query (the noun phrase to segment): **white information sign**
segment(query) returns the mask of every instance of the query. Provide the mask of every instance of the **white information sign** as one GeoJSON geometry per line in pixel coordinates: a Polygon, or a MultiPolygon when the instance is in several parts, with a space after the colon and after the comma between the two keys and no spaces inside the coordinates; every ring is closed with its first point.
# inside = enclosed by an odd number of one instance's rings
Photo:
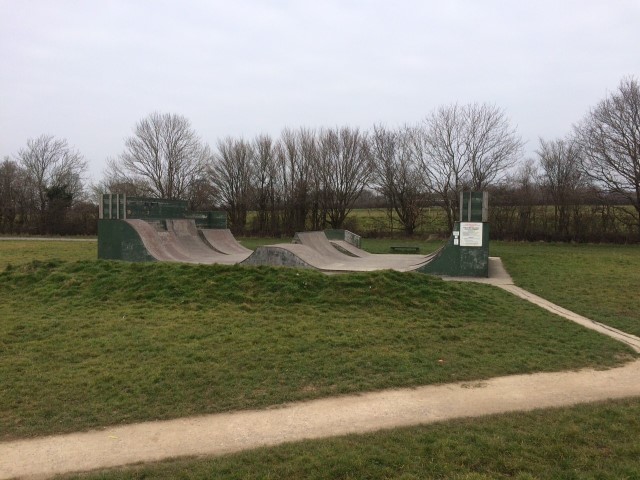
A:
{"type": "Polygon", "coordinates": [[[483,229],[483,222],[460,222],[460,246],[475,247],[482,247],[483,229]]]}

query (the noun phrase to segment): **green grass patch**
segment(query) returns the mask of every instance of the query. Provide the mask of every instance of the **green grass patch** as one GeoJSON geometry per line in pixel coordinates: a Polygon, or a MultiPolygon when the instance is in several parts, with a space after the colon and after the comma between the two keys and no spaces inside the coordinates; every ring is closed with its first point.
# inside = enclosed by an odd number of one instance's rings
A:
{"type": "Polygon", "coordinates": [[[500,256],[516,284],[568,309],[592,319],[636,335],[640,336],[640,245],[587,245],[532,243],[516,243],[494,242],[491,246],[491,255],[500,256]]]}
{"type": "Polygon", "coordinates": [[[93,241],[17,240],[0,240],[0,270],[4,270],[8,264],[14,265],[26,263],[35,260],[39,260],[43,261],[57,259],[70,261],[83,260],[95,260],[97,257],[97,242],[93,241]]]}
{"type": "MultiPolygon", "coordinates": [[[[445,240],[440,240],[408,239],[404,238],[398,239],[391,239],[387,238],[371,239],[366,238],[362,240],[362,248],[370,253],[379,254],[384,254],[393,253],[390,248],[393,246],[415,246],[420,248],[418,254],[428,254],[440,248],[445,242],[445,240]]],[[[416,253],[414,252],[404,252],[407,253],[416,253]]]]}
{"type": "Polygon", "coordinates": [[[624,345],[568,322],[498,289],[484,285],[445,282],[429,276],[388,271],[329,276],[313,271],[280,268],[87,261],[75,262],[34,262],[5,269],[0,276],[0,438],[5,439],[83,429],[97,426],[249,408],[351,392],[485,378],[497,375],[615,365],[633,357],[624,345]]]}
{"type": "Polygon", "coordinates": [[[640,400],[636,399],[549,410],[544,410],[446,422],[441,424],[399,429],[363,435],[352,435],[333,439],[309,441],[255,450],[217,458],[180,460],[71,477],[72,478],[109,480],[154,478],[159,479],[187,478],[192,479],[390,479],[455,479],[464,480],[514,479],[640,479],[640,421],[640,400]]]}

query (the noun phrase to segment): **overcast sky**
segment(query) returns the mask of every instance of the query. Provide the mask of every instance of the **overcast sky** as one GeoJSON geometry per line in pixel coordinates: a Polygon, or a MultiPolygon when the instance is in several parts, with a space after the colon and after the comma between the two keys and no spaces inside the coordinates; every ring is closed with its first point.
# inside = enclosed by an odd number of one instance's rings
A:
{"type": "Polygon", "coordinates": [[[137,121],[154,111],[184,114],[204,141],[213,146],[226,135],[251,137],[264,132],[277,136],[284,127],[327,127],[346,125],[368,129],[377,122],[392,126],[418,122],[438,106],[453,103],[488,102],[504,109],[526,143],[526,155],[533,155],[540,136],[549,139],[564,136],[596,103],[615,90],[623,76],[640,77],[640,0],[418,1],[352,1],[348,0],[314,1],[134,1],[0,0],[0,159],[15,154],[29,139],[45,133],[66,139],[86,156],[93,180],[101,178],[106,158],[118,156],[137,121]]]}

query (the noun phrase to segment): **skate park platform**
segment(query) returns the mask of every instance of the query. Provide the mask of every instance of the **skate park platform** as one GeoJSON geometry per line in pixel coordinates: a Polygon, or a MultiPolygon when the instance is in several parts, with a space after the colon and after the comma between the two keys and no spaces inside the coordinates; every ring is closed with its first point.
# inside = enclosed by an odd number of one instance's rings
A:
{"type": "MultiPolygon", "coordinates": [[[[327,273],[364,272],[379,270],[412,271],[443,276],[488,277],[489,229],[482,212],[478,219],[477,208],[472,219],[471,208],[461,210],[461,220],[466,215],[466,221],[456,222],[450,240],[438,250],[428,255],[408,254],[372,254],[361,249],[359,237],[351,232],[331,230],[329,235],[323,231],[296,233],[291,243],[260,246],[254,252],[241,245],[226,227],[226,222],[219,222],[211,228],[212,211],[198,216],[186,211],[186,205],[155,199],[128,199],[104,194],[98,229],[98,258],[141,262],[150,261],[256,266],[263,265],[314,269],[327,273]],[[140,204],[146,209],[140,214],[140,204]],[[338,238],[335,232],[342,232],[338,238]]],[[[470,208],[473,200],[477,205],[478,197],[464,197],[470,208]]]]}
{"type": "Polygon", "coordinates": [[[103,194],[100,205],[100,219],[98,223],[98,258],[139,262],[148,261],[176,262],[200,264],[224,264],[231,265],[240,263],[252,253],[237,242],[226,228],[226,212],[189,212],[186,201],[135,197],[118,194],[103,194]]]}
{"type": "Polygon", "coordinates": [[[299,232],[295,234],[293,243],[285,243],[258,247],[255,252],[242,263],[246,265],[266,265],[305,268],[311,268],[327,272],[358,272],[390,269],[398,271],[407,271],[416,270],[423,266],[431,260],[435,254],[425,255],[370,254],[348,243],[348,249],[354,252],[358,256],[345,253],[330,241],[322,230],[314,232],[299,232]]]}

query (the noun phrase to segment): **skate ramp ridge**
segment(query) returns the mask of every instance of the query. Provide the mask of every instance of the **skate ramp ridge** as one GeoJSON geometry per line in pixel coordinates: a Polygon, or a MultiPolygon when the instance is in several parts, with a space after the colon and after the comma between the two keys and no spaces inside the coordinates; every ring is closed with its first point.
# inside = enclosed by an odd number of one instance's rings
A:
{"type": "Polygon", "coordinates": [[[351,256],[363,258],[372,255],[372,254],[361,249],[344,240],[330,240],[331,244],[340,251],[351,256]]]}
{"type": "Polygon", "coordinates": [[[242,254],[249,255],[254,252],[240,244],[235,238],[229,229],[202,229],[198,232],[206,244],[216,251],[227,255],[236,254],[242,254]]]}

